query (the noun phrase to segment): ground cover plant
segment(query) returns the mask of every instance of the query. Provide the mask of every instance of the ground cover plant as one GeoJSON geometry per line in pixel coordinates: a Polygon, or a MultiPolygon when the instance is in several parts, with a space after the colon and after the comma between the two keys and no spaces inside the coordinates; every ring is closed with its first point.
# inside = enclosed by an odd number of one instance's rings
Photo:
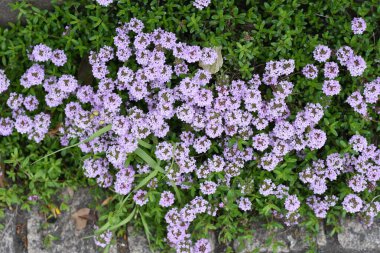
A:
{"type": "Polygon", "coordinates": [[[95,237],[97,245],[106,250],[109,244],[124,233],[128,223],[143,227],[152,247],[160,251],[185,252],[210,252],[209,231],[218,231],[218,241],[228,246],[236,237],[245,238],[250,234],[250,224],[258,220],[266,220],[266,227],[303,226],[314,233],[322,220],[339,232],[339,219],[347,215],[356,217],[369,227],[380,210],[378,182],[380,175],[380,152],[378,144],[380,79],[379,75],[380,51],[379,34],[380,8],[375,1],[314,1],[193,1],[97,1],[66,1],[56,6],[53,12],[39,10],[23,2],[14,3],[24,21],[1,29],[0,116],[0,202],[4,207],[19,204],[27,210],[32,204],[54,214],[66,205],[53,202],[51,197],[63,187],[91,186],[99,203],[97,209],[100,217],[95,237]]]}

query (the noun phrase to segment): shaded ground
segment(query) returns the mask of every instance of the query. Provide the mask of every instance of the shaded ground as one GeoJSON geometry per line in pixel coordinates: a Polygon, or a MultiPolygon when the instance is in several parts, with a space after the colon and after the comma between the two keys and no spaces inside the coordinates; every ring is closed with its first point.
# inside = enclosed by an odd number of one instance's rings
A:
{"type": "MultiPolygon", "coordinates": [[[[0,0],[0,26],[5,26],[10,22],[15,22],[17,19],[17,14],[19,14],[15,11],[12,11],[10,7],[9,8],[9,3],[13,3],[18,1],[16,0],[0,0]]],[[[39,8],[46,9],[50,9],[52,8],[51,1],[49,0],[29,0],[28,2],[32,3],[35,6],[39,8]]]]}

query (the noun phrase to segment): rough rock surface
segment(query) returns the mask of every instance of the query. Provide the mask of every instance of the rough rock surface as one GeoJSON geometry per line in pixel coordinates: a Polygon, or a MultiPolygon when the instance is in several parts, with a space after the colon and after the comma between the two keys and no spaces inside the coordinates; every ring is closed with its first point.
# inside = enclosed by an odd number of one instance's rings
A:
{"type": "Polygon", "coordinates": [[[141,231],[137,231],[130,226],[128,228],[128,241],[129,249],[130,253],[151,253],[150,249],[149,248],[148,242],[146,238],[144,233],[141,231]]]}
{"type": "Polygon", "coordinates": [[[365,228],[362,224],[357,221],[353,219],[346,219],[341,221],[341,225],[343,226],[344,230],[342,233],[338,234],[338,240],[343,249],[350,250],[356,250],[362,252],[380,252],[380,224],[378,223],[373,224],[369,229],[365,228]]]}
{"type": "Polygon", "coordinates": [[[5,218],[0,221],[4,226],[4,230],[0,232],[0,252],[13,252],[15,251],[15,247],[16,227],[16,212],[13,212],[6,210],[5,214],[5,218]]]}
{"type": "MultiPolygon", "coordinates": [[[[35,211],[28,213],[19,212],[17,208],[12,211],[6,210],[6,217],[0,221],[6,228],[0,232],[0,253],[79,253],[83,252],[90,253],[103,252],[93,244],[91,236],[93,232],[91,221],[82,231],[77,231],[71,214],[84,207],[88,207],[91,201],[91,197],[87,190],[82,189],[73,193],[69,205],[69,210],[61,213],[56,220],[47,222],[46,218],[35,211]],[[57,239],[51,241],[50,245],[46,245],[46,240],[50,235],[57,239]]],[[[327,229],[321,223],[319,234],[314,238],[308,239],[304,230],[296,227],[280,229],[273,231],[267,231],[259,224],[254,224],[252,238],[241,241],[235,240],[232,245],[234,250],[239,253],[258,252],[274,252],[277,245],[277,252],[303,253],[309,249],[309,244],[313,243],[317,248],[317,252],[324,253],[380,253],[380,221],[376,221],[372,227],[368,229],[364,228],[356,219],[346,219],[341,222],[344,231],[340,234],[330,237],[327,229]]],[[[113,246],[109,252],[113,253],[151,253],[147,240],[143,231],[135,229],[129,225],[128,230],[128,241],[119,239],[118,244],[113,246]]],[[[217,234],[210,233],[209,239],[212,245],[213,253],[225,253],[225,247],[217,243],[217,234]]]]}
{"type": "MultiPolygon", "coordinates": [[[[81,208],[88,207],[91,201],[91,195],[85,190],[82,189],[74,193],[69,203],[69,210],[61,213],[55,222],[50,223],[46,222],[45,218],[39,215],[35,210],[30,216],[27,223],[28,233],[28,253],[52,253],[75,252],[99,252],[94,243],[92,238],[86,238],[92,236],[93,232],[93,228],[91,222],[89,221],[85,229],[78,231],[76,228],[75,223],[71,216],[75,212],[81,208]],[[51,241],[50,245],[44,245],[43,241],[52,236],[57,239],[51,241]]],[[[117,252],[115,247],[109,252],[117,252]]]]}

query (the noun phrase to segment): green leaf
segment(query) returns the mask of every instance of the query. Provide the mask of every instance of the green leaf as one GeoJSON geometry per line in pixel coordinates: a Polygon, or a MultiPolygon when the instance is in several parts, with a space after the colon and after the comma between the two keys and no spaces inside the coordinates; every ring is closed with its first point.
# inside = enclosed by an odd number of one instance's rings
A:
{"type": "Polygon", "coordinates": [[[89,142],[98,137],[111,130],[112,129],[112,125],[107,125],[96,132],[88,138],[83,141],[72,145],[58,150],[51,153],[39,159],[32,163],[32,165],[50,156],[62,151],[75,147],[81,144],[83,144],[89,142]]]}
{"type": "Polygon", "coordinates": [[[146,162],[149,166],[155,170],[157,170],[161,172],[161,173],[165,173],[165,171],[159,166],[157,162],[152,159],[152,157],[147,154],[143,149],[139,148],[138,148],[133,152],[146,162]]]}

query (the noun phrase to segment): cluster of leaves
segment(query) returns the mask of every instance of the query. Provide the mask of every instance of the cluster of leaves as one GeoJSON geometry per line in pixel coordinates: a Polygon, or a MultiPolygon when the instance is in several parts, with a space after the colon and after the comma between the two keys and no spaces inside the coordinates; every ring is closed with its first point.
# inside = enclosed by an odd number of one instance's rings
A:
{"type": "MultiPolygon", "coordinates": [[[[68,0],[54,6],[54,11],[40,10],[22,1],[13,4],[13,8],[19,11],[19,21],[6,28],[0,28],[0,69],[4,69],[12,83],[17,83],[19,78],[31,64],[26,54],[34,44],[45,43],[51,47],[64,49],[68,57],[68,63],[59,70],[52,66],[45,70],[50,75],[57,75],[61,72],[75,73],[82,83],[91,85],[93,81],[88,69],[87,56],[91,50],[97,51],[102,45],[111,45],[115,27],[135,17],[143,21],[148,31],[160,27],[175,33],[179,39],[193,45],[208,47],[221,47],[225,62],[216,77],[218,82],[233,80],[238,78],[247,79],[254,73],[262,73],[266,61],[291,58],[295,60],[297,72],[307,63],[313,62],[311,53],[316,45],[323,44],[333,49],[348,45],[359,55],[364,57],[369,67],[362,77],[354,79],[344,74],[338,80],[344,88],[338,96],[329,99],[323,95],[321,81],[317,79],[305,81],[295,76],[293,94],[287,99],[291,109],[303,107],[308,102],[320,103],[328,108],[319,127],[327,133],[328,141],[323,150],[309,152],[302,163],[291,157],[287,157],[280,170],[276,170],[275,183],[288,183],[301,197],[307,190],[297,179],[300,168],[311,161],[334,152],[344,153],[350,150],[347,140],[354,134],[361,134],[377,146],[380,126],[376,121],[363,118],[355,112],[344,102],[348,95],[379,75],[380,55],[379,33],[380,9],[376,1],[313,1],[293,0],[255,1],[251,0],[241,1],[227,0],[213,1],[209,8],[199,11],[187,0],[143,0],[139,1],[121,0],[105,8],[90,0],[78,1],[68,0]],[[350,21],[357,16],[365,17],[368,27],[362,36],[351,36],[350,21]]],[[[0,138],[0,167],[4,174],[0,181],[0,207],[17,204],[28,210],[33,202],[38,204],[49,213],[55,205],[53,195],[62,188],[91,185],[96,183],[84,178],[80,168],[84,159],[78,148],[73,148],[45,158],[38,162],[33,163],[45,155],[59,149],[59,143],[56,137],[56,129],[52,129],[49,137],[40,144],[36,144],[16,135],[0,138]],[[29,201],[27,197],[34,195],[41,197],[38,202],[29,201]]],[[[265,217],[269,220],[267,228],[282,226],[273,220],[271,210],[279,210],[278,206],[259,195],[255,196],[255,215],[240,212],[234,202],[240,191],[239,185],[249,185],[252,179],[260,181],[269,176],[268,172],[255,170],[256,164],[252,162],[244,173],[233,182],[226,196],[215,196],[225,198],[227,205],[217,218],[210,216],[195,220],[193,232],[201,237],[207,236],[209,230],[218,230],[220,242],[227,244],[239,235],[245,234],[250,228],[244,225],[265,217]]],[[[100,220],[104,225],[99,232],[109,229],[116,230],[118,235],[125,233],[124,225],[131,221],[143,227],[152,244],[159,248],[164,248],[165,226],[162,220],[167,210],[156,206],[161,192],[159,188],[148,193],[150,200],[146,206],[138,209],[125,197],[116,195],[110,191],[95,189],[95,198],[101,202],[105,197],[111,197],[106,205],[99,205],[100,220]]],[[[153,163],[155,139],[141,144],[140,152],[129,157],[129,162],[140,163],[153,163]]],[[[320,222],[309,209],[300,211],[306,221],[303,225],[315,232],[320,222]]],[[[63,109],[49,109],[53,120],[51,125],[57,128],[63,119],[63,109]]],[[[196,189],[193,185],[188,196],[177,190],[176,197],[181,205],[196,196],[196,189]]],[[[342,211],[334,208],[327,217],[327,223],[336,227],[342,211]]],[[[347,194],[347,184],[336,185],[335,193],[347,194]]],[[[159,182],[166,179],[164,175],[157,173],[148,177],[157,176],[159,182]]],[[[6,104],[6,98],[0,97],[0,104],[6,104]]],[[[142,187],[150,178],[140,180],[142,187]]],[[[24,93],[28,91],[20,88],[15,92],[24,93]]],[[[174,132],[171,140],[179,137],[174,132]]],[[[379,191],[375,189],[371,194],[376,195],[379,191]]],[[[43,94],[32,94],[38,97],[43,94]]]]}

